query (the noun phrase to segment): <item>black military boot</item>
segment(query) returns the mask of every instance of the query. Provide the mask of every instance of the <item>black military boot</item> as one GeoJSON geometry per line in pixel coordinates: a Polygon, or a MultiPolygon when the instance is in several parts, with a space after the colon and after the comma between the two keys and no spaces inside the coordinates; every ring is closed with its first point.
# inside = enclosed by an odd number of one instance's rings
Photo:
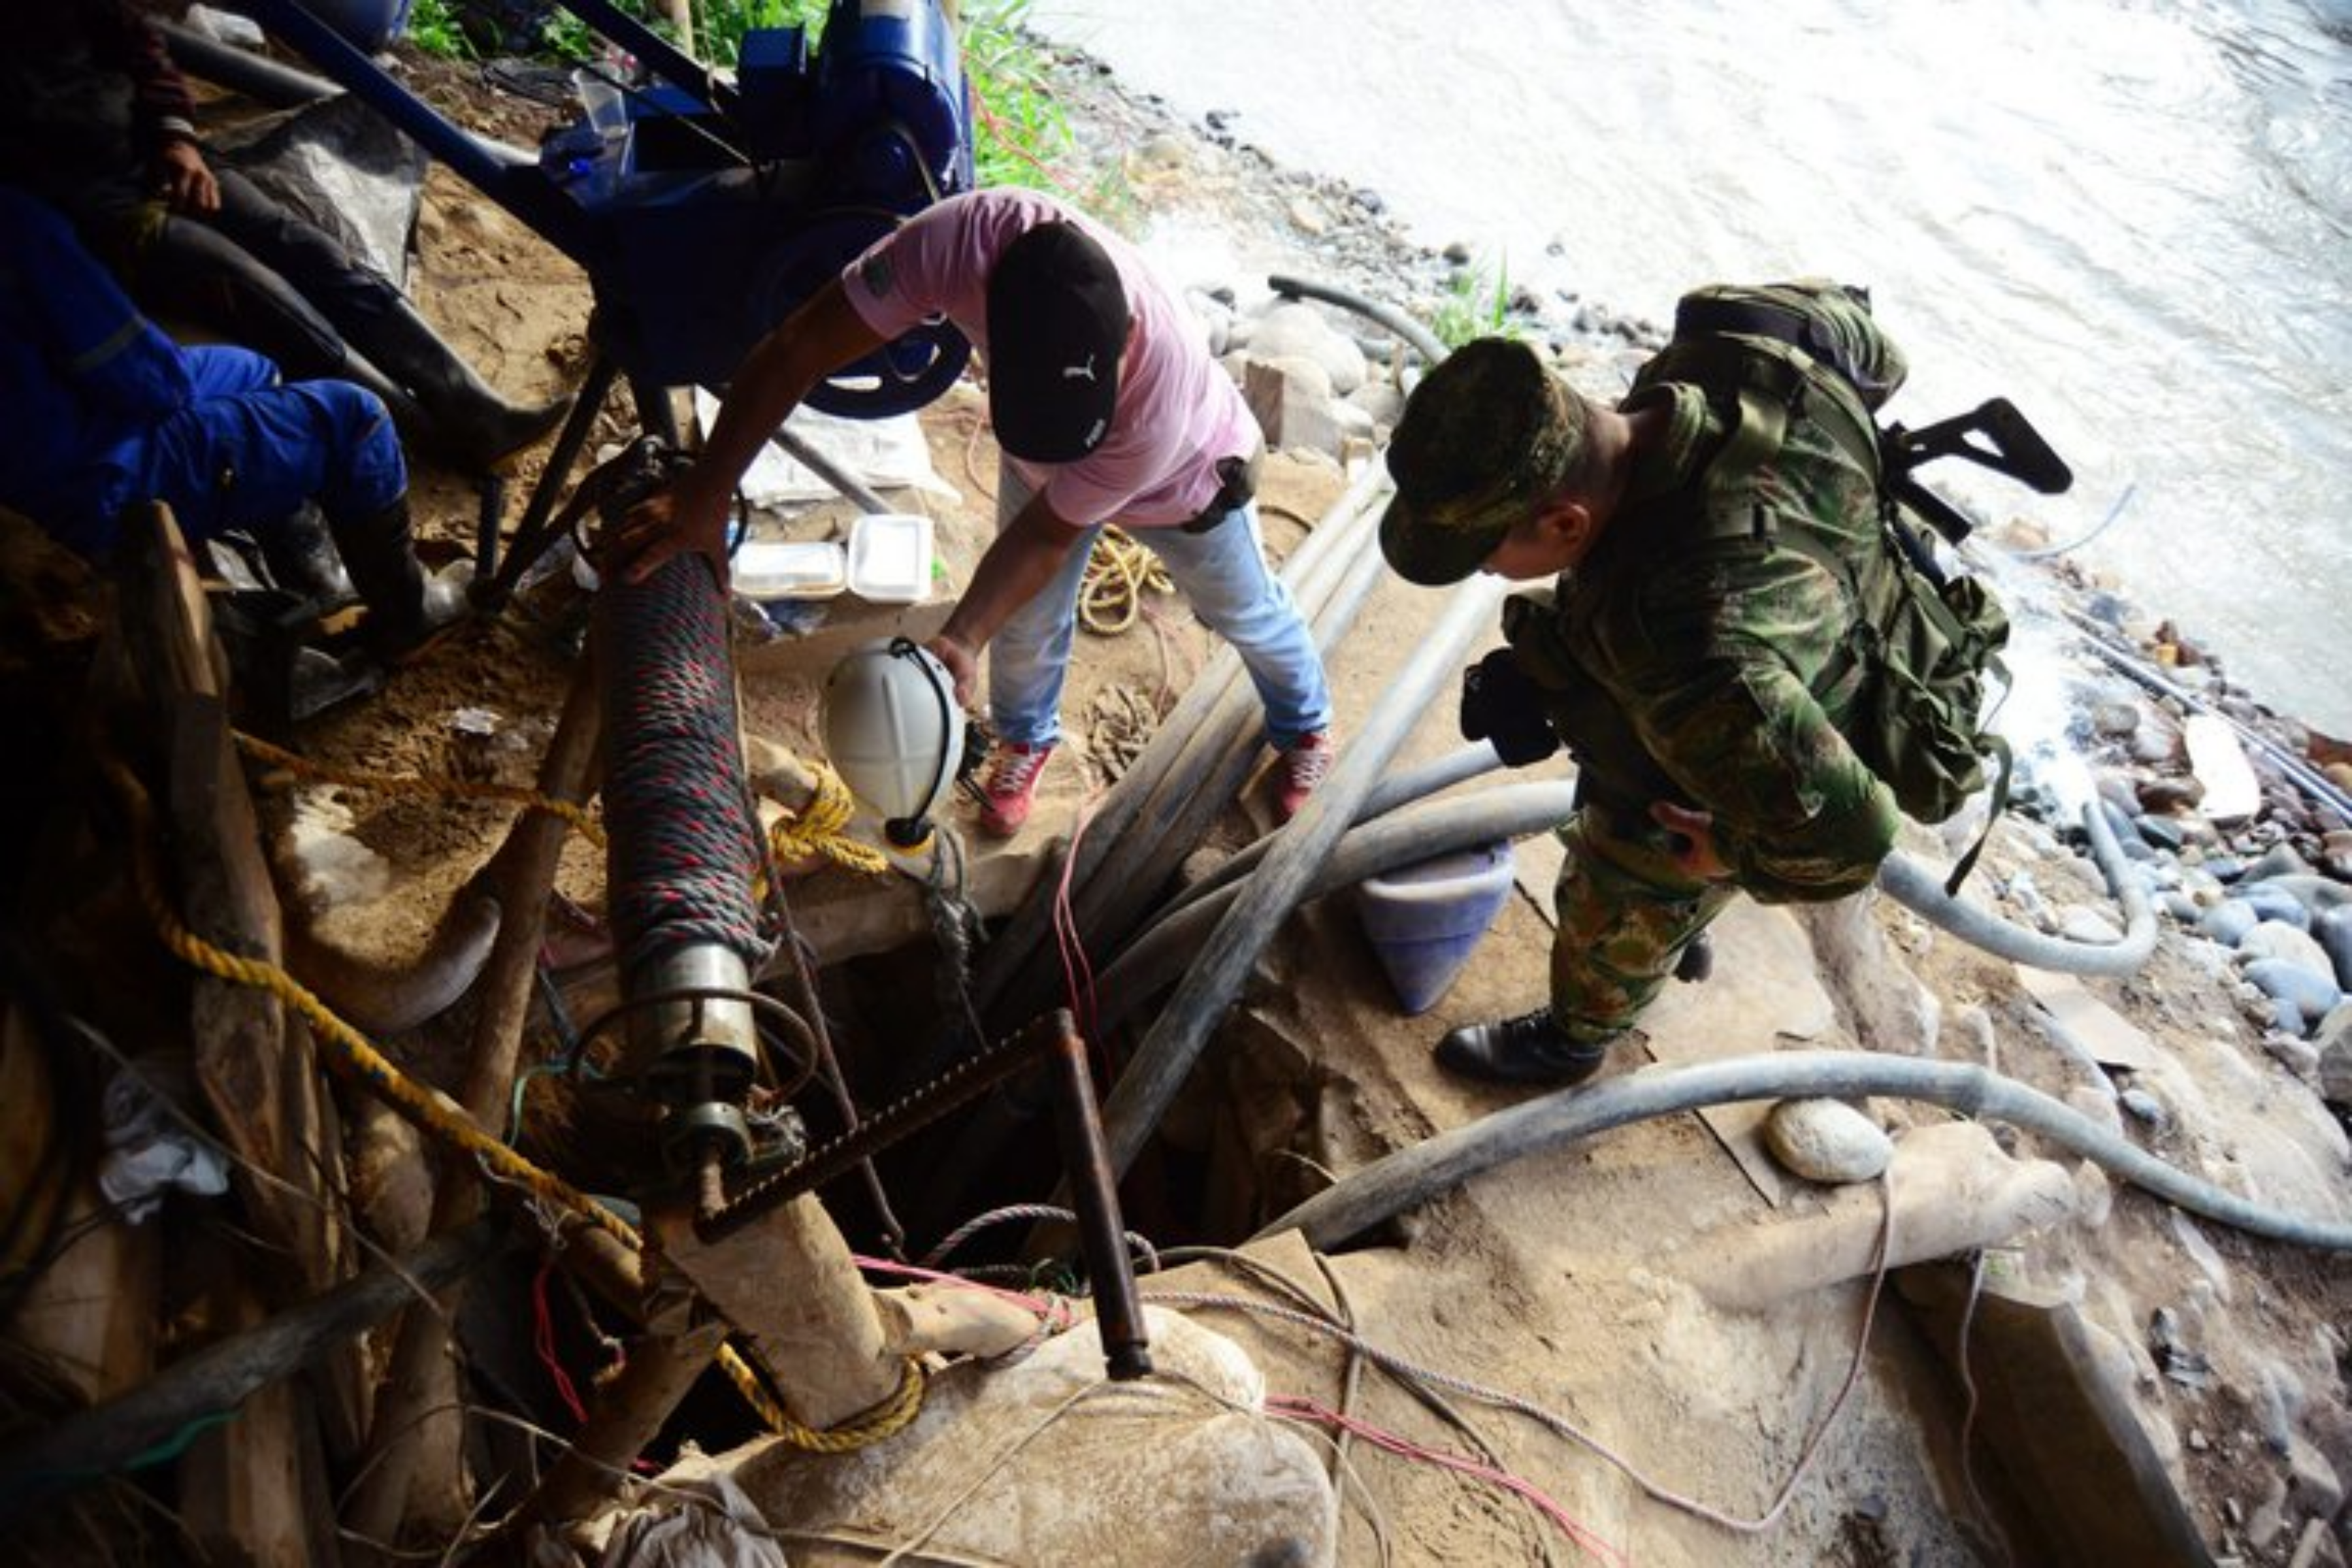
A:
{"type": "Polygon", "coordinates": [[[362,631],[369,652],[384,662],[394,662],[415,652],[466,616],[469,608],[464,584],[428,576],[415,553],[409,508],[404,497],[379,511],[330,521],[334,538],[351,578],[369,612],[362,631]]]}
{"type": "Polygon", "coordinates": [[[1565,1086],[1589,1079],[1603,1063],[1607,1046],[1573,1040],[1559,1027],[1549,1009],[1539,1009],[1514,1018],[1465,1026],[1449,1032],[1439,1043],[1434,1053],[1438,1065],[1458,1075],[1494,1082],[1565,1086]]]}
{"type": "MultiPolygon", "coordinates": [[[[378,371],[403,388],[422,412],[425,444],[442,457],[469,470],[487,473],[556,429],[572,405],[569,395],[533,406],[509,402],[485,382],[415,308],[402,300],[356,332],[346,333],[353,349],[378,371]]],[[[382,395],[377,380],[359,376],[361,383],[382,395]]]]}
{"type": "Polygon", "coordinates": [[[260,552],[275,586],[310,605],[314,614],[323,615],[355,601],[358,593],[345,569],[325,522],[315,507],[307,503],[276,527],[257,531],[260,552]]]}

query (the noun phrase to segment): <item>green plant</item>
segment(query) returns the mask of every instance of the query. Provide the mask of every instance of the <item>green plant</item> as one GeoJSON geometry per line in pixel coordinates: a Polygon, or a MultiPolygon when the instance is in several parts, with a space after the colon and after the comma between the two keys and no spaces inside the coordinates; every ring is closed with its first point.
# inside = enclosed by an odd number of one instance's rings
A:
{"type": "Polygon", "coordinates": [[[1446,298],[1439,306],[1430,324],[1432,331],[1450,351],[1481,336],[1518,337],[1518,328],[1507,319],[1510,296],[1507,257],[1496,265],[1490,291],[1486,267],[1475,260],[1454,274],[1446,298]]]}
{"type": "Polygon", "coordinates": [[[406,26],[406,38],[424,53],[444,58],[467,60],[478,58],[478,51],[457,20],[448,0],[414,0],[406,26]]]}
{"type": "Polygon", "coordinates": [[[821,36],[828,7],[824,0],[701,0],[696,7],[696,26],[699,56],[709,63],[728,68],[739,63],[744,34],[757,29],[793,26],[803,27],[813,48],[821,36]]]}
{"type": "Polygon", "coordinates": [[[981,0],[965,7],[961,25],[962,54],[974,100],[974,158],[981,185],[1063,186],[1052,163],[1076,145],[1066,110],[1051,90],[1045,58],[1024,32],[1030,0],[981,0]]]}
{"type": "MultiPolygon", "coordinates": [[[[1025,29],[1032,0],[964,0],[956,27],[973,100],[974,165],[980,184],[1053,188],[1097,211],[1120,199],[1115,182],[1080,193],[1056,165],[1076,146],[1066,112],[1052,89],[1048,58],[1025,29]]],[[[693,0],[697,56],[722,68],[738,64],[745,34],[762,27],[801,26],[815,48],[830,7],[827,0],[693,0]]],[[[410,35],[426,52],[471,58],[476,53],[455,20],[456,0],[415,0],[410,35]]],[[[560,5],[552,9],[540,35],[540,55],[571,62],[590,61],[604,49],[604,39],[560,5]]],[[[663,0],[614,0],[617,7],[667,37],[675,37],[663,0]]]]}

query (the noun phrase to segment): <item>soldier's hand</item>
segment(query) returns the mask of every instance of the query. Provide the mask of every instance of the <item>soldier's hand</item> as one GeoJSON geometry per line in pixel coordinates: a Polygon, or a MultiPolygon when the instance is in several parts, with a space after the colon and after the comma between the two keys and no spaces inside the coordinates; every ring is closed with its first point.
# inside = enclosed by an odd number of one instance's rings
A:
{"type": "Polygon", "coordinates": [[[1701,881],[1727,880],[1731,871],[1717,853],[1710,813],[1685,808],[1669,802],[1654,802],[1648,811],[1653,820],[1677,841],[1672,855],[1678,868],[1689,877],[1701,881]]]}
{"type": "Polygon", "coordinates": [[[167,141],[155,158],[154,177],[155,192],[173,213],[208,216],[218,212],[220,205],[219,185],[199,149],[193,142],[176,138],[167,141]]]}

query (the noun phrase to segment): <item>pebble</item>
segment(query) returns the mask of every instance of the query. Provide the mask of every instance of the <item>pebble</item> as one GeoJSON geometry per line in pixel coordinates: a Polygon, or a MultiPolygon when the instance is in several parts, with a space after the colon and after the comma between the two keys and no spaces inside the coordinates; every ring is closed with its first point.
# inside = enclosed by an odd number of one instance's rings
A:
{"type": "Polygon", "coordinates": [[[2338,985],[2352,991],[2352,908],[2338,908],[2326,912],[2314,922],[2312,933],[2317,944],[2331,963],[2338,985]]]}
{"type": "Polygon", "coordinates": [[[2093,709],[2090,716],[2093,731],[2100,736],[2111,740],[2127,739],[2140,728],[2141,719],[2139,709],[2133,702],[2101,702],[2093,709]]]}
{"type": "Polygon", "coordinates": [[[2265,1034],[2262,1043],[2266,1053],[2297,1077],[2307,1079],[2314,1078],[2318,1070],[2321,1054],[2317,1047],[2292,1033],[2265,1034]]]}
{"type": "Polygon", "coordinates": [[[2122,1091],[2118,1097],[2123,1109],[2141,1122],[2157,1131],[2162,1131],[2169,1124],[2170,1117],[2163,1102],[2148,1090],[2136,1087],[2122,1091]]]}
{"type": "Polygon", "coordinates": [[[2234,949],[2262,920],[2261,915],[2243,900],[2232,898],[2214,906],[2204,913],[2199,923],[2200,932],[2210,939],[2234,949]]]}
{"type": "Polygon", "coordinates": [[[2352,1107],[2352,1038],[2339,1037],[2331,1043],[2317,1047],[2319,1055],[2318,1070],[2322,1097],[2329,1104],[2339,1107],[2352,1107]]]}
{"type": "Polygon", "coordinates": [[[2240,889],[2232,895],[2252,909],[2259,919],[2282,921],[2301,930],[2308,931],[2312,923],[2311,912],[2292,891],[2284,889],[2263,887],[2259,882],[2240,889]]]}
{"type": "Polygon", "coordinates": [[[1867,1116],[1840,1100],[1819,1098],[1782,1100],[1769,1113],[1765,1131],[1767,1146],[1777,1160],[1793,1173],[1811,1181],[1834,1184],[1868,1181],[1884,1173],[1894,1153],[1893,1141],[1867,1116]]]}
{"type": "Polygon", "coordinates": [[[2284,921],[2265,919],[2247,932],[2238,944],[2239,951],[2248,961],[2276,960],[2301,969],[2333,987],[2336,983],[2336,968],[2329,953],[2318,941],[2305,931],[2284,921]]]}
{"type": "MultiPolygon", "coordinates": [[[[2244,977],[2273,1001],[2292,1005],[2304,1018],[2315,1021],[2326,1016],[2336,1006],[2343,995],[2331,978],[2321,978],[2295,963],[2275,958],[2260,958],[2245,965],[2244,977]]],[[[2299,1026],[2294,1032],[2300,1034],[2305,1031],[2299,1026]]]]}
{"type": "Polygon", "coordinates": [[[2257,881],[2283,876],[2312,875],[2314,868],[2289,845],[2282,843],[2272,847],[2249,868],[2245,874],[2248,879],[2257,881]]]}
{"type": "Polygon", "coordinates": [[[2123,931],[2100,911],[2080,907],[2067,910],[2060,921],[2059,932],[2068,941],[2094,945],[2111,945],[2122,941],[2123,931]]]}

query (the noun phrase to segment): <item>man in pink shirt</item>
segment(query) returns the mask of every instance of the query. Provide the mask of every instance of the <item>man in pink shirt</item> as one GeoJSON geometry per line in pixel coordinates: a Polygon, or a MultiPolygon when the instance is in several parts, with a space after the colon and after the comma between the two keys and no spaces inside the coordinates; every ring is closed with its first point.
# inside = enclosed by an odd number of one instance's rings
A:
{"type": "Polygon", "coordinates": [[[1001,447],[997,534],[949,620],[929,645],[970,702],[982,648],[990,648],[990,709],[997,741],[983,780],[982,829],[1006,837],[1028,817],[1039,775],[1059,738],[1058,710],[1087,556],[1099,528],[1115,521],[1160,558],[1198,616],[1240,652],[1267,714],[1266,737],[1279,752],[1276,806],[1286,821],[1328,773],[1334,756],[1329,689],[1311,636],[1285,588],[1265,564],[1252,492],[1263,440],[1233,382],[1210,356],[1181,302],[1123,241],[1037,192],[994,188],[938,202],[874,246],[758,343],[738,371],[699,458],[672,487],[633,510],[614,546],[633,581],[683,550],[724,562],[731,494],[767,439],[812,387],[927,319],[943,317],[969,337],[987,365],[992,418],[1001,447]]]}

